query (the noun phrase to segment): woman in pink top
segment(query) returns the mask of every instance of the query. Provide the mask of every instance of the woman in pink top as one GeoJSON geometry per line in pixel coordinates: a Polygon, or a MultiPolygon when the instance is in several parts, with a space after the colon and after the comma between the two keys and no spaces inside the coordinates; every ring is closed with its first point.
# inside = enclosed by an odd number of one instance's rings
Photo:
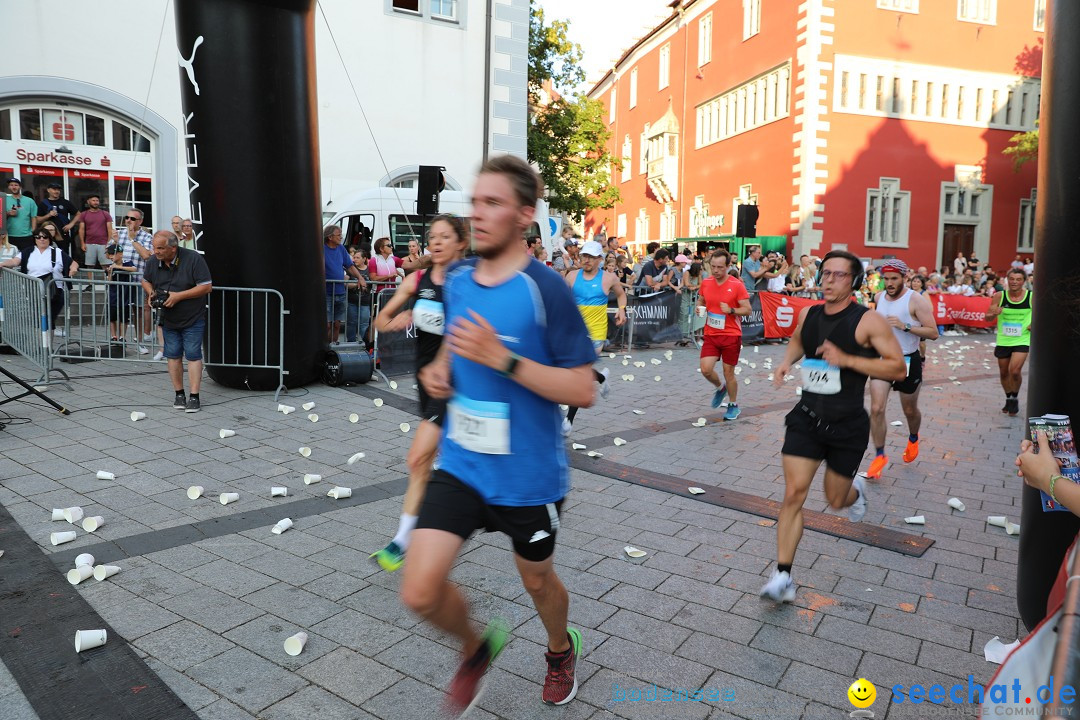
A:
{"type": "Polygon", "coordinates": [[[375,241],[373,255],[368,264],[369,275],[372,282],[395,282],[398,278],[397,269],[403,266],[403,259],[393,255],[391,242],[389,238],[383,237],[375,241]]]}

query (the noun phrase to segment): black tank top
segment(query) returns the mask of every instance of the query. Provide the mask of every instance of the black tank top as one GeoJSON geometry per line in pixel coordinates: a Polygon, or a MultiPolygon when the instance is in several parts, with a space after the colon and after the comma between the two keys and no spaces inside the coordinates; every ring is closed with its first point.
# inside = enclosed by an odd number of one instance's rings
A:
{"type": "Polygon", "coordinates": [[[417,369],[422,368],[434,360],[440,348],[443,339],[445,314],[443,304],[442,285],[433,283],[431,271],[421,271],[417,289],[417,298],[413,308],[413,324],[417,334],[417,369]]]}
{"type": "MultiPolygon", "coordinates": [[[[855,338],[856,329],[863,316],[869,309],[852,302],[848,307],[836,314],[828,315],[824,313],[824,305],[811,306],[805,319],[800,337],[806,358],[817,359],[822,358],[816,351],[827,338],[845,353],[863,357],[875,358],[880,357],[874,349],[860,346],[855,338]]],[[[864,393],[867,376],[844,367],[840,371],[841,390],[834,394],[820,394],[804,390],[801,403],[823,418],[840,418],[864,411],[864,393]]]]}

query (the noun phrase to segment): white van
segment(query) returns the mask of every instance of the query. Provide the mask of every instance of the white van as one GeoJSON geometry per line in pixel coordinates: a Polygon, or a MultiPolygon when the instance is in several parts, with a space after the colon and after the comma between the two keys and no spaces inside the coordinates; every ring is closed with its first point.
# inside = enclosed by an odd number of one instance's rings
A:
{"type": "MultiPolygon", "coordinates": [[[[409,240],[423,238],[425,219],[416,212],[417,189],[413,188],[393,188],[381,187],[350,193],[329,203],[323,212],[324,226],[336,225],[342,228],[343,245],[365,245],[370,249],[375,240],[381,237],[390,237],[395,255],[407,256],[409,240]]],[[[440,194],[439,211],[459,216],[465,219],[467,226],[471,217],[471,201],[465,192],[445,190],[440,194]]],[[[537,205],[537,212],[530,233],[542,236],[550,256],[552,239],[546,201],[540,200],[537,205]],[[546,228],[542,234],[539,228],[546,228]]]]}

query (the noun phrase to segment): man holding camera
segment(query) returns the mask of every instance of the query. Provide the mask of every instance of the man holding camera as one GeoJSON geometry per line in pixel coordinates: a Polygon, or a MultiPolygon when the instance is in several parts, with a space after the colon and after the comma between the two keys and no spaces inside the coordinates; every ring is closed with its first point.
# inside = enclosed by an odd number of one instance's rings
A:
{"type": "Polygon", "coordinates": [[[164,353],[175,393],[173,407],[192,414],[200,410],[199,392],[203,365],[202,346],[206,327],[205,298],[212,290],[212,282],[207,264],[199,252],[179,247],[179,238],[171,231],[163,230],[153,234],[152,243],[155,260],[149,260],[144,270],[142,285],[150,300],[150,305],[160,313],[164,339],[164,353]],[[190,396],[185,398],[182,359],[187,358],[190,389],[190,396]]]}

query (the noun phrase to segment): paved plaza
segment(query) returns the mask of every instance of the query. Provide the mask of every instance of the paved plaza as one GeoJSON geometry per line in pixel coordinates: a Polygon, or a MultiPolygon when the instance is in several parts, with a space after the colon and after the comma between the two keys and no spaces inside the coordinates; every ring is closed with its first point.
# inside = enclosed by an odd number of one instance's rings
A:
{"type": "MultiPolygon", "coordinates": [[[[0,719],[133,718],[380,720],[434,718],[459,658],[453,642],[409,613],[397,598],[400,575],[379,571],[366,556],[386,543],[397,526],[406,473],[404,458],[415,427],[413,377],[347,389],[315,385],[282,396],[297,412],[281,414],[272,394],[233,390],[205,382],[202,413],[175,411],[164,365],[100,362],[70,366],[72,391],[54,385],[48,395],[74,411],[64,418],[37,401],[8,403],[3,409],[30,422],[7,424],[0,439],[0,719]],[[123,569],[109,579],[71,586],[64,577],[78,552],[123,569]],[[74,506],[106,521],[95,534],[50,519],[51,509],[74,506]],[[106,646],[75,654],[75,630],[108,627],[106,646]],[[310,636],[301,655],[288,656],[281,644],[299,630],[310,636]],[[76,541],[53,547],[49,533],[76,528],[76,541]],[[325,494],[336,485],[353,488],[353,498],[335,501],[325,494]],[[269,530],[286,515],[295,526],[279,536],[269,530]],[[189,501],[185,489],[204,485],[205,497],[189,501]],[[239,492],[239,501],[222,506],[221,492],[239,492]],[[288,486],[288,497],[270,497],[271,485],[288,486]],[[116,474],[112,482],[95,478],[100,469],[116,474]],[[304,474],[323,476],[306,486],[304,474]]],[[[919,558],[848,538],[808,530],[795,558],[795,604],[777,607],[757,597],[775,559],[775,520],[706,501],[722,489],[779,502],[783,495],[780,454],[784,415],[796,400],[794,381],[777,391],[766,378],[785,346],[745,347],[739,378],[742,418],[726,424],[708,404],[712,388],[698,374],[696,350],[659,348],[601,359],[613,378],[611,397],[578,414],[571,440],[588,448],[574,453],[573,489],[567,499],[554,561],[571,595],[570,620],[585,635],[578,699],[559,709],[541,704],[545,632],[514,570],[508,542],[500,535],[476,535],[465,547],[451,577],[463,586],[477,622],[499,614],[512,628],[512,640],[493,666],[477,718],[841,718],[853,710],[846,689],[859,676],[877,685],[876,718],[976,717],[976,706],[890,704],[891,686],[986,683],[997,667],[983,659],[983,647],[994,635],[1009,643],[1022,632],[1014,603],[1017,538],[984,523],[988,514],[1019,520],[1021,482],[1012,470],[1024,418],[1004,416],[990,334],[937,340],[924,373],[922,454],[909,466],[900,461],[907,427],[888,426],[890,465],[871,487],[866,523],[934,541],[919,558]],[[715,691],[705,701],[653,701],[658,688],[715,691]],[[700,497],[668,492],[673,480],[706,490],[700,497]],[[628,544],[648,553],[634,560],[623,551],[628,544]],[[954,495],[967,505],[963,513],[946,506],[954,495]],[[904,524],[913,515],[925,515],[924,527],[904,524]]],[[[18,356],[1,356],[2,367],[26,379],[33,373],[18,356]]],[[[806,510],[826,511],[819,478],[806,510]]],[[[887,420],[904,419],[894,393],[887,420]]]]}

